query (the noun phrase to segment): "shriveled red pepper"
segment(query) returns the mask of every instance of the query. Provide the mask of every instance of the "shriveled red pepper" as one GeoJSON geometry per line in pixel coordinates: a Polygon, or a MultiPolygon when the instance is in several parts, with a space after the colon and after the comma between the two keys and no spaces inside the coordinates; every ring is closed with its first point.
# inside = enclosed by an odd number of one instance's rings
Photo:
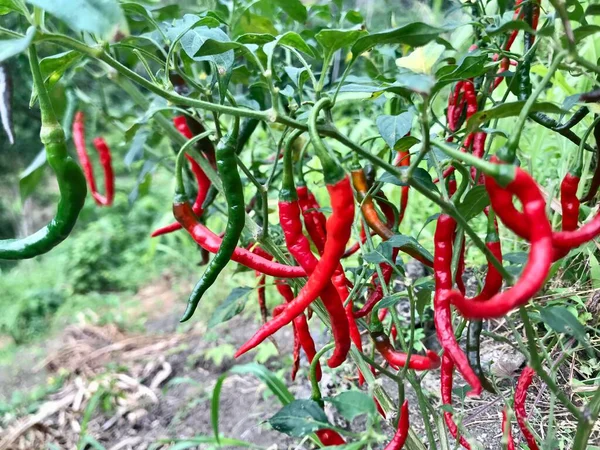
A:
{"type": "MultiPolygon", "coordinates": [[[[197,183],[197,195],[192,208],[197,217],[201,217],[203,215],[204,211],[202,206],[207,196],[211,183],[210,181],[198,163],[191,156],[186,153],[186,157],[189,162],[197,183]]],[[[194,136],[187,124],[186,120],[184,116],[178,116],[173,119],[173,122],[178,131],[187,138],[190,139],[194,136]]],[[[155,237],[171,233],[182,228],[181,224],[176,222],[156,230],[151,234],[151,237],[155,237]]]]}
{"type": "Polygon", "coordinates": [[[520,429],[528,445],[531,450],[538,450],[539,448],[533,435],[527,426],[527,415],[525,407],[525,403],[527,395],[527,391],[532,382],[535,372],[531,367],[527,366],[523,370],[519,378],[515,392],[514,401],[514,406],[515,414],[520,429]]]}
{"type": "MultiPolygon", "coordinates": [[[[442,357],[441,372],[441,396],[442,404],[452,406],[452,389],[453,385],[454,363],[448,354],[444,353],[442,357]]],[[[452,417],[452,413],[445,411],[443,413],[446,426],[454,439],[456,439],[458,435],[458,428],[452,417]]],[[[462,435],[458,439],[460,443],[465,449],[470,450],[470,445],[462,435]]]]}
{"type": "Polygon", "coordinates": [[[439,341],[444,350],[444,354],[450,357],[462,375],[472,388],[468,395],[477,396],[481,394],[482,388],[481,382],[469,364],[466,356],[457,342],[453,330],[450,303],[451,293],[455,292],[460,295],[457,291],[452,291],[452,268],[453,240],[456,227],[456,223],[453,218],[443,213],[438,219],[434,239],[435,250],[434,259],[435,294],[434,299],[434,321],[439,341]]]}
{"type": "MultiPolygon", "coordinates": [[[[300,362],[300,350],[301,346],[300,339],[297,326],[296,325],[296,320],[292,323],[293,329],[293,344],[292,361],[291,380],[295,381],[298,370],[299,372],[300,362]]],[[[285,305],[281,304],[276,306],[273,310],[273,317],[280,315],[285,309],[285,305]]],[[[297,319],[301,317],[299,316],[297,319]]]]}
{"type": "Polygon", "coordinates": [[[384,450],[399,450],[403,448],[405,443],[408,436],[409,428],[409,415],[408,400],[405,400],[402,405],[399,418],[397,430],[394,436],[385,448],[384,450]]]}
{"type": "MultiPolygon", "coordinates": [[[[231,260],[267,275],[280,278],[298,278],[306,276],[306,272],[300,266],[290,266],[271,261],[244,248],[236,247],[232,256],[231,260]]],[[[179,221],[199,246],[212,253],[216,253],[221,244],[221,238],[215,234],[197,220],[198,219],[194,213],[190,204],[186,202],[181,202],[178,206],[176,213],[179,221]]]]}
{"type": "MultiPolygon", "coordinates": [[[[553,242],[552,230],[545,212],[545,201],[536,183],[531,176],[519,168],[515,166],[514,179],[505,188],[501,189],[517,196],[523,205],[524,213],[528,225],[531,230],[531,248],[527,264],[516,284],[506,291],[495,295],[491,299],[475,302],[467,299],[462,295],[454,290],[447,296],[465,318],[471,319],[494,318],[503,316],[515,308],[521,306],[531,299],[541,288],[548,274],[552,262],[553,242]]],[[[488,189],[492,206],[501,220],[506,217],[506,211],[496,208],[493,198],[496,193],[488,189]]],[[[493,178],[486,175],[486,187],[493,178]]]]}
{"type": "MultiPolygon", "coordinates": [[[[347,243],[350,237],[354,214],[353,194],[350,182],[344,171],[332,157],[321,140],[316,125],[316,118],[320,110],[331,102],[328,98],[324,98],[315,105],[309,121],[309,133],[314,147],[323,167],[325,183],[330,196],[332,213],[326,224],[328,238],[322,256],[308,280],[294,301],[289,304],[285,312],[259,329],[257,333],[236,352],[235,358],[260,344],[266,338],[288,323],[310,305],[320,294],[327,284],[331,282],[331,278],[339,265],[339,261],[345,251],[347,243]]],[[[336,359],[330,358],[329,363],[335,365],[342,362],[336,359]]]]}
{"type": "Polygon", "coordinates": [[[506,439],[506,450],[515,450],[515,447],[512,435],[511,424],[508,418],[507,408],[505,407],[502,412],[502,429],[503,435],[506,439]]]}
{"type": "MultiPolygon", "coordinates": [[[[294,331],[299,343],[307,357],[310,364],[312,362],[316,354],[315,344],[311,335],[307,319],[304,312],[293,319],[294,331]]],[[[284,280],[278,280],[276,286],[279,292],[288,304],[295,298],[289,285],[284,282],[284,280]]],[[[317,381],[321,381],[322,373],[320,364],[318,361],[316,369],[316,375],[317,381]]],[[[278,305],[282,307],[281,312],[285,310],[285,305],[278,305]]]]}
{"type": "Polygon", "coordinates": [[[85,117],[82,111],[78,111],[75,115],[73,126],[73,138],[79,159],[82,166],[85,177],[88,183],[89,189],[95,202],[100,206],[108,206],[112,205],[114,198],[114,173],[112,167],[112,159],[110,150],[103,138],[95,138],[93,142],[95,148],[99,155],[100,162],[103,168],[105,181],[106,196],[102,195],[98,192],[92,165],[88,155],[85,137],[85,117]]]}

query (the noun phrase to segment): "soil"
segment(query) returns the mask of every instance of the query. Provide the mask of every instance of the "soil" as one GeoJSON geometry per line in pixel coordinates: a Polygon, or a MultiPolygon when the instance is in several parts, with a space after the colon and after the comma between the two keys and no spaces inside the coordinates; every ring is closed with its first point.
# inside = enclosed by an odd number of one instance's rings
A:
{"type": "MultiPolygon", "coordinates": [[[[0,449],[77,448],[95,448],[80,441],[86,436],[91,436],[106,449],[167,449],[176,440],[213,435],[211,420],[211,398],[216,381],[234,365],[252,362],[256,355],[251,354],[234,361],[232,351],[248,339],[259,324],[249,314],[237,316],[218,328],[216,333],[207,331],[201,321],[189,326],[179,326],[178,321],[181,306],[178,302],[181,281],[164,276],[139,291],[136,296],[139,303],[138,312],[147,317],[144,333],[126,333],[111,325],[100,326],[81,324],[66,328],[60,335],[47,341],[43,348],[24,350],[11,367],[0,370],[0,401],[9,399],[15,390],[27,390],[44,383],[48,377],[65,376],[65,382],[61,390],[47,397],[47,402],[36,411],[16,417],[0,417],[0,449]],[[95,399],[101,399],[96,408],[92,408],[95,399]]],[[[250,375],[231,374],[225,380],[221,390],[219,428],[220,435],[273,449],[312,449],[310,442],[290,438],[271,429],[266,421],[282,406],[261,381],[250,375]]],[[[462,418],[462,426],[487,449],[501,450],[500,416],[503,404],[502,397],[485,393],[480,399],[461,400],[455,395],[455,418],[462,418]]],[[[482,350],[483,363],[499,378],[502,396],[508,399],[523,361],[509,346],[484,340],[482,350]]],[[[301,370],[295,382],[290,380],[288,359],[274,355],[264,364],[272,371],[284,377],[287,385],[296,398],[310,398],[310,387],[306,370],[301,370]]],[[[349,363],[346,368],[333,372],[325,370],[321,384],[324,396],[331,396],[357,386],[354,370],[349,363]]],[[[439,373],[435,371],[424,376],[422,388],[435,409],[439,407],[439,373]]],[[[406,394],[411,406],[411,425],[428,447],[415,392],[407,388],[406,394]]],[[[281,355],[291,354],[291,331],[286,327],[274,337],[281,355]]],[[[364,419],[359,418],[349,425],[328,406],[326,410],[332,422],[357,432],[364,429],[364,419]]],[[[543,409],[547,401],[541,391],[527,408],[543,409]]],[[[395,384],[384,378],[383,385],[390,394],[397,391],[395,384]]],[[[317,332],[315,338],[318,348],[329,339],[317,332]]],[[[393,428],[384,422],[383,433],[393,435],[393,428]]],[[[213,448],[212,444],[199,444],[193,448],[213,448]]],[[[455,377],[455,388],[461,388],[462,380],[455,377]]],[[[513,435],[519,440],[518,428],[513,426],[513,435]]],[[[303,359],[300,365],[305,369],[308,363],[303,359]]]]}

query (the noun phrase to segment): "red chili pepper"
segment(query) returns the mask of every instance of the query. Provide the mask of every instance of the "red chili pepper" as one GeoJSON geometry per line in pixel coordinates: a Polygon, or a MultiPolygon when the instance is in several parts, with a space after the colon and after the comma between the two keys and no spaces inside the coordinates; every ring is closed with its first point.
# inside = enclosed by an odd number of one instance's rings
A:
{"type": "MultiPolygon", "coordinates": [[[[267,275],[280,278],[297,278],[306,276],[306,272],[301,267],[295,266],[290,266],[271,261],[265,258],[251,252],[244,248],[236,247],[231,259],[238,263],[267,275]]],[[[219,237],[198,221],[189,203],[185,202],[177,205],[176,216],[184,225],[184,227],[198,245],[211,253],[216,253],[222,241],[219,237]]]]}
{"type": "MultiPolygon", "coordinates": [[[[374,290],[369,295],[363,307],[354,313],[354,318],[360,318],[369,314],[375,306],[383,297],[383,287],[377,273],[373,277],[373,283],[379,282],[374,290]]],[[[382,263],[381,267],[384,283],[385,285],[389,284],[394,271],[393,267],[386,263],[382,263]]],[[[399,251],[399,248],[394,248],[392,251],[391,261],[395,261],[399,251]]]]}
{"type": "MultiPolygon", "coordinates": [[[[488,268],[482,289],[479,294],[472,298],[472,301],[481,301],[489,299],[498,293],[501,289],[503,281],[502,275],[500,273],[490,261],[488,261],[488,268]]],[[[493,219],[488,221],[488,231],[486,237],[486,246],[495,257],[501,262],[503,258],[500,239],[499,240],[497,222],[495,218],[495,214],[491,212],[493,219]]]]}
{"type": "Polygon", "coordinates": [[[506,446],[507,444],[506,450],[515,450],[514,442],[512,436],[511,424],[508,420],[508,416],[506,406],[502,412],[502,428],[503,436],[507,437],[506,446]]]}
{"type": "MultiPolygon", "coordinates": [[[[211,185],[210,181],[195,159],[187,154],[185,155],[189,162],[197,183],[197,195],[192,208],[197,217],[201,217],[204,212],[202,206],[205,200],[211,185]]],[[[187,124],[184,116],[178,116],[173,118],[173,122],[179,132],[187,138],[192,139],[193,135],[187,124]]],[[[155,237],[176,231],[182,228],[181,224],[176,222],[156,230],[151,234],[151,237],[155,237]]]]}
{"type": "Polygon", "coordinates": [[[515,413],[519,427],[530,449],[531,450],[538,450],[538,446],[533,435],[529,430],[527,426],[527,414],[525,408],[525,403],[527,395],[527,391],[532,382],[535,372],[531,367],[527,366],[523,370],[519,378],[515,392],[514,403],[514,407],[515,413]]]}
{"type": "MultiPolygon", "coordinates": [[[[504,189],[518,197],[523,206],[525,217],[531,230],[531,249],[529,255],[528,262],[516,284],[509,289],[486,300],[475,302],[469,300],[456,291],[449,294],[450,300],[465,318],[474,319],[494,318],[503,316],[515,308],[521,306],[531,299],[541,288],[548,274],[552,260],[553,242],[551,228],[545,213],[545,201],[535,181],[526,172],[516,167],[514,180],[504,189]]],[[[495,208],[493,199],[494,193],[488,190],[493,208],[501,219],[506,216],[506,211],[495,208]]],[[[486,186],[492,177],[486,176],[486,186]]]]}
{"type": "MultiPolygon", "coordinates": [[[[291,380],[295,381],[298,370],[299,372],[300,362],[300,353],[301,343],[299,334],[298,329],[295,320],[292,324],[293,328],[293,344],[292,361],[291,380]]],[[[276,306],[273,310],[273,317],[280,315],[285,309],[285,305],[281,304],[276,306]]],[[[297,319],[301,317],[300,315],[297,319]]],[[[301,316],[304,317],[304,315],[301,316]]]]}
{"type": "Polygon", "coordinates": [[[265,286],[266,276],[256,271],[256,275],[259,279],[257,290],[257,294],[259,306],[263,323],[266,323],[268,312],[267,314],[266,297],[266,290],[265,286]]]}
{"type": "MultiPolygon", "coordinates": [[[[257,333],[236,352],[235,358],[260,344],[266,338],[288,323],[311,304],[331,281],[331,277],[339,266],[339,262],[345,251],[346,245],[350,237],[354,216],[354,203],[353,194],[349,178],[345,174],[342,168],[332,159],[321,141],[314,128],[316,124],[311,122],[310,127],[311,139],[324,169],[325,182],[330,196],[332,213],[326,224],[327,238],[322,257],[295,300],[289,304],[285,313],[273,319],[259,329],[257,333]]],[[[336,350],[336,358],[332,357],[328,362],[330,366],[335,367],[344,361],[340,358],[345,358],[344,348],[340,345],[336,350]]],[[[316,111],[325,104],[326,99],[314,106],[316,111]]],[[[341,316],[336,316],[331,318],[339,319],[341,327],[341,316]]],[[[344,312],[343,318],[347,327],[347,319],[344,312]]],[[[335,340],[339,345],[344,342],[335,340]]],[[[340,340],[345,337],[340,335],[340,340]]]]}
{"type": "Polygon", "coordinates": [[[114,198],[114,173],[112,167],[112,163],[111,152],[103,138],[95,138],[93,142],[95,148],[99,155],[100,162],[103,168],[105,181],[106,196],[102,195],[98,192],[92,167],[87,150],[85,138],[85,117],[82,111],[78,111],[75,116],[73,124],[73,138],[79,159],[92,196],[97,204],[101,206],[108,206],[112,205],[114,198]]]}
{"type": "MultiPolygon", "coordinates": [[[[450,356],[444,353],[442,357],[441,372],[441,399],[443,405],[452,405],[452,390],[453,382],[454,364],[450,356]]],[[[452,413],[445,411],[443,413],[445,422],[448,429],[453,438],[456,439],[458,435],[458,428],[452,417],[452,413]]],[[[470,450],[470,445],[462,435],[458,438],[460,443],[465,449],[470,450]]]]}
{"type": "Polygon", "coordinates": [[[402,405],[397,430],[394,436],[384,450],[399,450],[403,448],[405,443],[408,436],[409,428],[409,413],[408,402],[409,401],[405,400],[402,405]]]}
{"type": "MultiPolygon", "coordinates": [[[[483,158],[485,153],[485,142],[487,137],[487,133],[483,132],[478,132],[474,134],[473,147],[473,155],[479,158],[483,158]]],[[[481,172],[478,180],[475,179],[477,173],[477,169],[473,166],[471,169],[471,175],[473,179],[478,184],[483,184],[483,173],[481,172]]]]}
{"type": "MultiPolygon", "coordinates": [[[[364,226],[361,221],[360,235],[359,240],[360,241],[355,242],[352,246],[347,249],[342,257],[342,258],[346,258],[351,256],[360,250],[362,244],[363,246],[367,239],[367,238],[364,226]]],[[[375,235],[374,231],[371,235],[375,235]]]]}
{"type": "MultiPolygon", "coordinates": [[[[317,258],[312,254],[308,240],[302,232],[302,224],[300,218],[300,209],[297,200],[285,201],[282,194],[279,204],[279,217],[287,247],[291,254],[310,276],[314,273],[318,264],[317,258]]],[[[350,338],[348,320],[339,293],[329,279],[319,294],[329,314],[336,348],[328,363],[332,367],[336,367],[346,359],[350,346],[350,338]]]]}
{"type": "Polygon", "coordinates": [[[457,342],[453,330],[450,303],[451,293],[455,292],[460,295],[457,291],[452,291],[452,269],[453,239],[457,223],[449,215],[443,214],[438,219],[434,240],[435,253],[434,258],[435,295],[434,300],[434,321],[439,341],[444,349],[444,354],[449,356],[467,382],[471,385],[472,389],[468,395],[477,396],[481,394],[482,388],[481,382],[469,364],[465,354],[457,342]]]}
{"type": "MultiPolygon", "coordinates": [[[[400,208],[398,223],[398,228],[402,222],[405,215],[408,204],[409,196],[409,186],[407,185],[401,187],[400,208]]],[[[395,165],[399,167],[410,167],[410,151],[399,151],[395,165]]]]}
{"type": "Polygon", "coordinates": [[[344,445],[346,442],[341,435],[335,431],[330,429],[324,429],[314,432],[318,437],[323,445],[328,446],[344,445]]]}
{"type": "MultiPolygon", "coordinates": [[[[307,357],[310,364],[313,360],[317,352],[316,351],[315,344],[310,332],[308,322],[304,313],[303,313],[294,318],[293,323],[298,340],[307,357]]],[[[282,280],[278,280],[276,284],[278,291],[285,298],[286,303],[290,303],[295,298],[289,285],[282,280]]],[[[316,375],[317,381],[321,381],[322,373],[320,364],[318,361],[316,369],[316,375]]],[[[282,307],[281,312],[285,311],[285,305],[278,305],[282,307]]]]}
{"type": "MultiPolygon", "coordinates": [[[[378,351],[389,364],[396,369],[407,366],[407,354],[395,350],[387,336],[381,331],[377,331],[370,334],[378,351]]],[[[430,350],[427,350],[427,356],[418,355],[412,354],[408,363],[408,368],[415,370],[430,370],[440,368],[440,359],[436,353],[430,350]]]]}

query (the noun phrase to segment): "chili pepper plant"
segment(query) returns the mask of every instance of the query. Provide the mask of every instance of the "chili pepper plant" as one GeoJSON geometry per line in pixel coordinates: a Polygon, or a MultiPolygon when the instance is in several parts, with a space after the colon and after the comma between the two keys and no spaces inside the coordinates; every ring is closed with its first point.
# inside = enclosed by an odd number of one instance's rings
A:
{"type": "MultiPolygon", "coordinates": [[[[220,301],[207,294],[228,265],[244,268],[234,279],[254,284],[261,315],[234,357],[247,361],[255,348],[286,326],[293,330],[292,381],[311,385],[311,398],[295,398],[278,377],[268,383],[283,405],[267,422],[275,429],[316,447],[409,449],[480,448],[598,449],[600,401],[597,328],[572,279],[597,287],[599,220],[597,199],[600,182],[599,6],[595,2],[574,0],[456,1],[394,5],[383,2],[319,1],[235,1],[0,0],[0,22],[16,26],[0,26],[0,117],[8,142],[18,141],[11,114],[11,59],[28,55],[33,83],[31,106],[41,110],[40,138],[61,194],[56,214],[46,227],[26,237],[0,241],[0,258],[16,260],[40,256],[70,237],[85,201],[108,207],[120,188],[111,161],[125,156],[109,150],[137,143],[152,170],[171,172],[173,183],[155,188],[173,191],[173,205],[164,205],[164,225],[148,232],[148,240],[175,233],[205,252],[186,306],[180,305],[181,322],[200,321],[206,304],[220,301]],[[104,175],[105,196],[99,193],[87,147],[85,127],[95,123],[113,130],[109,139],[94,135],[104,175]],[[464,418],[476,414],[475,397],[497,408],[497,423],[489,424],[485,442],[479,441],[464,418]],[[494,369],[483,349],[503,345],[520,364],[504,375],[494,369]],[[334,397],[323,397],[320,384],[325,373],[348,380],[353,388],[334,397]],[[129,107],[120,118],[111,113],[99,93],[113,89],[129,107]],[[326,416],[324,406],[336,408],[352,425],[343,427],[326,416]],[[535,408],[533,390],[549,398],[550,410],[535,408]],[[64,109],[57,86],[79,105],[64,109]],[[90,92],[84,96],[79,86],[84,80],[90,92]]],[[[221,381],[213,395],[213,429],[218,443],[218,403],[221,381]]],[[[221,315],[222,322],[241,312],[248,298],[237,298],[237,307],[221,315]]]]}

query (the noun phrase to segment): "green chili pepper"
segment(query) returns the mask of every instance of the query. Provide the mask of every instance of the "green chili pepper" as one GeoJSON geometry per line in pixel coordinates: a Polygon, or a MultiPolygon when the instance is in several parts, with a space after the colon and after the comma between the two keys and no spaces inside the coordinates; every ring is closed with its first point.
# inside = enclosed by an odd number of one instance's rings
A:
{"type": "MultiPolygon", "coordinates": [[[[218,145],[216,151],[217,170],[223,183],[224,194],[227,202],[228,210],[228,217],[226,229],[221,245],[199,281],[194,288],[188,301],[188,306],[180,322],[187,321],[193,314],[202,296],[206,291],[216,280],[218,276],[231,258],[237,245],[245,224],[245,207],[242,182],[238,172],[236,153],[238,138],[239,122],[236,118],[235,127],[228,136],[224,137],[218,145]]],[[[181,198],[186,199],[182,179],[180,183],[181,171],[177,170],[178,179],[176,197],[176,202],[181,198]]],[[[183,158],[178,157],[178,161],[183,158]]]]}
{"type": "Polygon", "coordinates": [[[37,91],[40,106],[42,127],[40,133],[41,141],[45,146],[48,163],[56,175],[61,196],[55,217],[46,226],[30,236],[20,239],[0,240],[0,259],[17,260],[31,258],[46,253],[61,242],[69,235],[75,224],[85,201],[87,191],[85,178],[80,167],[68,154],[66,145],[64,132],[57,119],[41,74],[35,45],[29,46],[30,63],[35,87],[37,91]]]}

